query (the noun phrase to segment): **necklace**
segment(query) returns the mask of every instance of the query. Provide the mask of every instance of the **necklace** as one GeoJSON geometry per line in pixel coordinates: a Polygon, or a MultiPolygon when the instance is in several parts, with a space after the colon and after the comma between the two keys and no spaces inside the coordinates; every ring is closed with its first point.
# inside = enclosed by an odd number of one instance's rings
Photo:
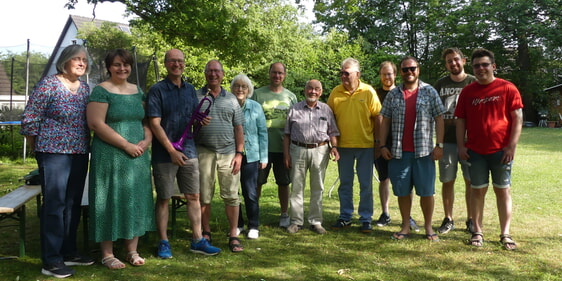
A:
{"type": "Polygon", "coordinates": [[[68,89],[69,90],[74,93],[75,92],[77,91],[80,85],[79,79],[73,82],[68,79],[63,73],[60,77],[64,79],[63,83],[68,89]],[[71,87],[76,84],[77,81],[78,83],[79,84],[75,87],[71,87]]]}

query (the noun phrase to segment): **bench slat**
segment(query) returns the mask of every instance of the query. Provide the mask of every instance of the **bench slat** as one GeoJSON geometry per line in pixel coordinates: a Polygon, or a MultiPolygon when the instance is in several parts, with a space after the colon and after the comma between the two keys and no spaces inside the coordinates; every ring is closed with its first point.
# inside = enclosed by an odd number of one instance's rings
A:
{"type": "Polygon", "coordinates": [[[34,198],[41,193],[41,189],[40,185],[24,185],[5,195],[0,198],[0,213],[13,213],[19,208],[30,200],[34,198]]]}

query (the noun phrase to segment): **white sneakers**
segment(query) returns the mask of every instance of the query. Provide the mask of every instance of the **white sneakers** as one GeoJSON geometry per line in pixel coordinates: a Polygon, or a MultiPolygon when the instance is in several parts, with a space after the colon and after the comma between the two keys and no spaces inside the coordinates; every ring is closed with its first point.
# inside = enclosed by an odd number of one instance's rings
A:
{"type": "Polygon", "coordinates": [[[242,232],[246,231],[245,230],[244,227],[238,227],[236,233],[238,237],[242,232]]]}
{"type": "Polygon", "coordinates": [[[259,230],[255,229],[250,229],[247,234],[247,238],[250,239],[258,239],[259,237],[259,230]]]}

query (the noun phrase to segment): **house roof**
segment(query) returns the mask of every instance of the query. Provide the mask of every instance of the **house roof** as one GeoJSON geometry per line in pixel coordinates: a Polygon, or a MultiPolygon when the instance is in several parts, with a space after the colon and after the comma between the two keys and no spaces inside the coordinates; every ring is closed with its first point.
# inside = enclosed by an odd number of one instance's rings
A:
{"type": "Polygon", "coordinates": [[[69,15],[69,20],[72,20],[76,26],[78,30],[79,30],[85,26],[90,23],[94,23],[94,24],[97,28],[101,27],[102,23],[105,22],[115,23],[120,30],[125,32],[130,33],[129,25],[128,24],[110,21],[96,19],[87,17],[73,15],[69,15]]]}
{"type": "Polygon", "coordinates": [[[63,45],[71,26],[75,26],[78,31],[86,26],[90,23],[93,23],[97,27],[101,27],[102,23],[106,22],[115,23],[120,30],[131,34],[128,24],[110,21],[102,20],[86,17],[74,15],[70,15],[59,37],[47,64],[42,76],[43,77],[47,75],[56,58],[58,58],[57,54],[62,50],[63,45]]]}

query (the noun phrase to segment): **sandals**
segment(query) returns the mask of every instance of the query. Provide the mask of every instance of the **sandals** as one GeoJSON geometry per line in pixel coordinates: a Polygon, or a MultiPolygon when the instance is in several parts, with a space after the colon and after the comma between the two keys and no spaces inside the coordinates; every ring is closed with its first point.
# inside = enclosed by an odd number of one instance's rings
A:
{"type": "Polygon", "coordinates": [[[211,232],[205,231],[203,230],[202,232],[202,236],[210,243],[212,243],[212,236],[211,232]]]}
{"type": "Polygon", "coordinates": [[[409,234],[402,233],[398,232],[394,233],[390,238],[393,240],[403,240],[409,238],[409,234]]]}
{"type": "Polygon", "coordinates": [[[105,266],[109,269],[113,270],[118,269],[122,269],[126,267],[126,265],[118,259],[112,255],[106,257],[101,260],[101,264],[105,266]]]}
{"type": "Polygon", "coordinates": [[[474,232],[472,235],[470,240],[468,240],[468,244],[477,247],[482,247],[484,243],[483,237],[483,233],[481,232],[474,232]]]}
{"type": "Polygon", "coordinates": [[[426,238],[431,242],[439,242],[440,240],[439,236],[437,235],[439,234],[434,233],[432,234],[426,234],[426,238]]]}
{"type": "Polygon", "coordinates": [[[239,238],[237,237],[229,237],[229,247],[231,251],[231,252],[236,253],[243,252],[244,249],[239,238]],[[233,243],[236,242],[238,243],[233,243]]]}
{"type": "Polygon", "coordinates": [[[513,239],[512,239],[511,235],[507,234],[504,234],[500,235],[500,243],[503,245],[504,249],[509,251],[517,249],[517,245],[513,239]]]}
{"type": "Polygon", "coordinates": [[[144,258],[141,257],[137,251],[132,251],[127,254],[127,258],[126,258],[129,263],[134,266],[141,266],[145,264],[145,262],[144,258]]]}

